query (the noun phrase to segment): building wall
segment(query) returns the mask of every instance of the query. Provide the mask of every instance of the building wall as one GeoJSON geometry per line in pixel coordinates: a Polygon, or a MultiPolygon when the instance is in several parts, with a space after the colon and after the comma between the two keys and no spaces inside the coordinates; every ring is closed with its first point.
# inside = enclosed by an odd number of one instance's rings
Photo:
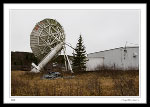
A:
{"type": "Polygon", "coordinates": [[[121,49],[113,49],[115,50],[105,51],[104,60],[104,66],[112,69],[117,69],[115,68],[120,69],[121,65],[122,67],[121,63],[122,65],[121,61],[121,57],[122,57],[121,53],[121,49]]]}
{"type": "Polygon", "coordinates": [[[97,66],[96,65],[103,65],[108,68],[113,69],[138,69],[139,67],[139,48],[137,47],[126,47],[126,49],[124,48],[118,48],[104,51],[88,54],[87,58],[90,60],[87,62],[87,70],[91,69],[95,69],[93,68],[97,66]],[[99,58],[103,58],[103,64],[101,61],[97,61],[102,59],[99,58]],[[96,63],[96,64],[95,66],[94,63],[96,63]]]}
{"type": "Polygon", "coordinates": [[[89,57],[87,58],[88,60],[86,64],[87,69],[85,70],[89,71],[100,70],[98,69],[104,65],[104,58],[102,57],[89,57]]]}
{"type": "Polygon", "coordinates": [[[139,69],[139,48],[127,48],[127,52],[123,52],[123,49],[122,51],[122,55],[123,53],[122,58],[123,68],[126,69],[139,69]],[[136,52],[136,56],[134,58],[134,56],[136,52]]]}

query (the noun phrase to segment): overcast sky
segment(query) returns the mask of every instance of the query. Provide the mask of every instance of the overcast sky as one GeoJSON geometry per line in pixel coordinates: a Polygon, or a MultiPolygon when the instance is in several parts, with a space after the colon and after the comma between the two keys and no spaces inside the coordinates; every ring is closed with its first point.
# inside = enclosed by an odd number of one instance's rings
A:
{"type": "MultiPolygon", "coordinates": [[[[11,47],[11,51],[17,51],[32,52],[31,48],[30,47],[30,35],[36,23],[46,18],[56,19],[63,27],[66,35],[66,42],[68,42],[74,47],[75,47],[78,40],[80,34],[82,35],[86,49],[87,53],[91,53],[106,50],[115,48],[125,46],[126,41],[128,42],[127,45],[131,46],[133,45],[128,43],[130,43],[139,44],[140,28],[140,11],[138,10],[10,10],[10,29],[11,47]]],[[[71,55],[73,51],[71,48],[67,47],[67,54],[71,55]]]]}

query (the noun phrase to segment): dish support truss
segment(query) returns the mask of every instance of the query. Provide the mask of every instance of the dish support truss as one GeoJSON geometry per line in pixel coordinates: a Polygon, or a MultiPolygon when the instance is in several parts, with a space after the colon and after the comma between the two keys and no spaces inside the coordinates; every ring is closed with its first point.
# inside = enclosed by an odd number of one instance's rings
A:
{"type": "Polygon", "coordinates": [[[60,43],[56,45],[57,46],[53,48],[52,51],[49,52],[41,61],[38,65],[35,65],[33,62],[32,65],[33,69],[32,67],[31,72],[33,72],[37,73],[41,71],[46,64],[50,61],[51,61],[52,58],[63,48],[65,63],[66,71],[68,67],[67,66],[67,61],[71,72],[72,73],[74,73],[71,66],[70,62],[67,55],[66,54],[66,50],[65,43],[64,42],[60,42],[60,43]]]}

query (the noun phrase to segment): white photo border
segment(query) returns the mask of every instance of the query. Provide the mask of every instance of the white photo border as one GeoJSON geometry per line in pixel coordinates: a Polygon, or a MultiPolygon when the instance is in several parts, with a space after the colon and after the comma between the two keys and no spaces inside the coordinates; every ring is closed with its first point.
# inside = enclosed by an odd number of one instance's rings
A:
{"type": "Polygon", "coordinates": [[[147,89],[146,82],[147,84],[146,77],[147,73],[146,64],[146,29],[146,4],[142,3],[144,4],[3,4],[4,10],[4,72],[3,70],[4,76],[4,84],[3,82],[4,88],[4,103],[146,103],[146,96],[147,92],[146,87],[147,89]],[[11,72],[11,59],[10,40],[10,18],[9,13],[11,9],[59,9],[139,9],[141,13],[140,20],[141,18],[140,27],[140,38],[139,36],[140,44],[140,50],[139,71],[139,79],[140,77],[139,86],[139,96],[11,96],[10,94],[11,88],[10,90],[11,78],[10,74],[11,72]]]}

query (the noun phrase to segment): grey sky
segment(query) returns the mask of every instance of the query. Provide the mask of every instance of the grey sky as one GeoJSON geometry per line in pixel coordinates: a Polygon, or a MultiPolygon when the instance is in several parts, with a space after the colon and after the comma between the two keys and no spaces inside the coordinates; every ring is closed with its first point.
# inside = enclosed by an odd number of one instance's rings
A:
{"type": "MultiPolygon", "coordinates": [[[[30,34],[36,23],[46,18],[50,18],[55,19],[64,27],[65,35],[66,33],[66,42],[69,42],[74,47],[75,47],[78,40],[80,34],[82,35],[86,49],[87,53],[91,53],[104,50],[120,47],[125,45],[126,41],[129,43],[139,44],[140,28],[140,11],[138,10],[10,10],[10,29],[11,47],[11,51],[20,51],[31,52],[30,45],[30,34]]],[[[73,50],[68,47],[67,48],[67,53],[71,55],[72,54],[73,50]]],[[[128,44],[126,45],[130,45],[132,44],[128,44]]]]}

